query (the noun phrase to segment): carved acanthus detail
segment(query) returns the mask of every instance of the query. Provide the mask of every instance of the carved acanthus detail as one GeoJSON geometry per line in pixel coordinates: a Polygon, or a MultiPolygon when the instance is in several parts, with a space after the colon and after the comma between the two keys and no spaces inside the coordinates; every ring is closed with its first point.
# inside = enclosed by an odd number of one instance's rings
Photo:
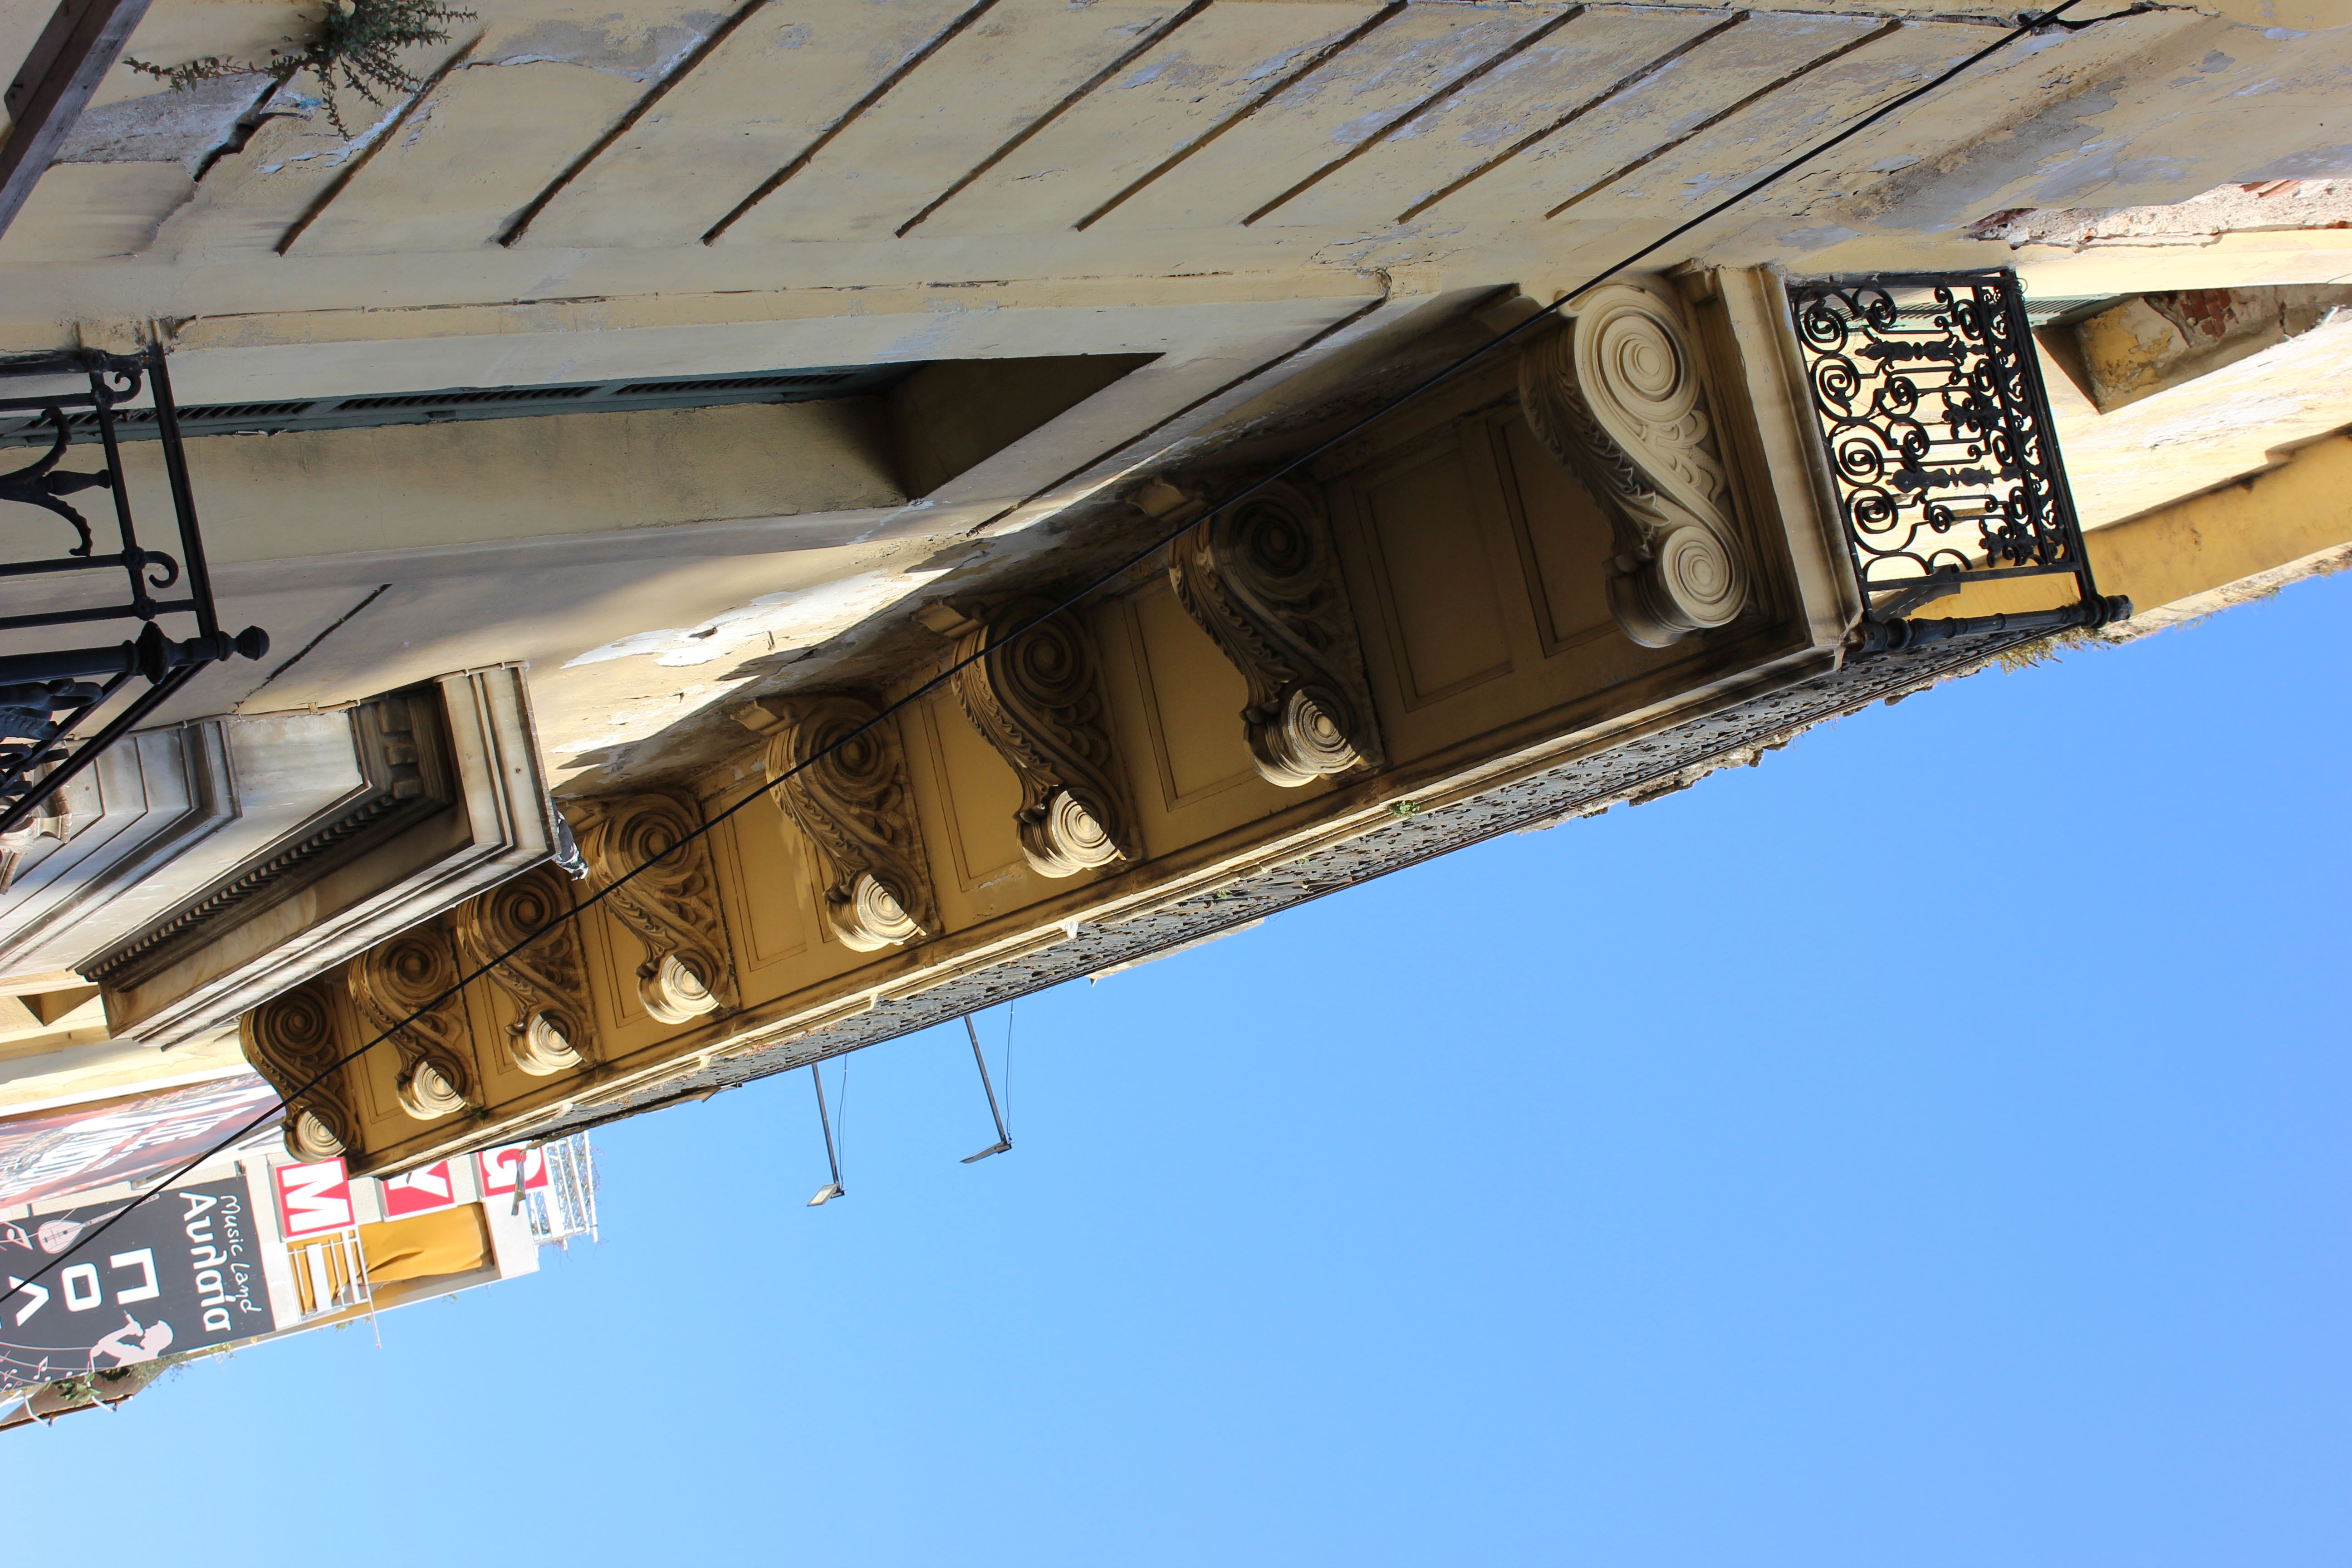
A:
{"type": "Polygon", "coordinates": [[[417,1121],[434,1121],[479,1102],[469,1067],[469,1032],[457,986],[460,973],[446,932],[429,924],[405,931],[371,948],[346,966],[345,980],[362,1023],[371,1036],[384,1035],[402,1060],[395,1089],[404,1110],[417,1121]]]}
{"type": "Polygon", "coordinates": [[[1305,491],[1277,482],[1239,505],[1211,517],[1175,542],[1169,570],[1176,595],[1192,618],[1213,638],[1248,683],[1248,700],[1243,713],[1248,744],[1259,773],[1278,786],[1294,787],[1359,766],[1378,766],[1384,759],[1353,614],[1321,509],[1305,491]]]}
{"type": "Polygon", "coordinates": [[[598,890],[611,889],[604,903],[644,944],[647,956],[637,971],[639,1000],[650,1016],[666,1025],[681,1026],[707,1015],[731,1011],[740,1004],[714,868],[706,841],[693,836],[701,826],[699,811],[689,796],[666,791],[587,802],[578,829],[579,847],[598,890]]]}
{"type": "Polygon", "coordinates": [[[796,700],[783,706],[783,726],[768,746],[766,767],[773,798],[815,848],[826,916],[835,937],[854,951],[876,951],[940,929],[897,728],[870,701],[846,693],[796,700]]]}
{"type": "Polygon", "coordinates": [[[253,1009],[240,1019],[240,1041],[245,1058],[287,1100],[283,1138],[289,1152],[303,1160],[324,1160],[344,1155],[357,1141],[358,1121],[346,1097],[340,1071],[330,1071],[346,1049],[337,1037],[332,982],[320,977],[291,989],[253,1009]],[[328,1076],[307,1089],[301,1087],[321,1072],[328,1076]]]}
{"type": "Polygon", "coordinates": [[[468,971],[488,965],[488,976],[498,995],[508,1048],[516,1066],[529,1075],[545,1077],[577,1067],[596,1056],[596,1042],[584,963],[575,926],[567,917],[572,906],[569,878],[554,868],[543,866],[501,884],[461,907],[456,920],[457,937],[468,971]]]}
{"type": "Polygon", "coordinates": [[[1545,446],[1574,473],[1610,517],[1616,548],[1607,590],[1613,615],[1629,638],[1658,647],[1733,621],[1748,599],[1748,574],[1732,516],[1729,481],[1716,446],[1701,366],[1676,306],[1638,286],[1617,284],[1596,289],[1582,299],[1570,323],[1522,352],[1519,391],[1526,419],[1545,446]]]}
{"type": "Polygon", "coordinates": [[[1117,774],[1118,759],[1097,678],[1096,654],[1084,626],[1068,614],[1045,617],[1055,605],[1049,599],[1017,597],[984,603],[958,602],[931,607],[926,617],[934,628],[957,638],[956,662],[971,659],[950,680],[955,696],[972,726],[1013,769],[1022,783],[1023,801],[1014,817],[1027,863],[1042,877],[1061,878],[1137,856],[1132,814],[1117,774]]]}

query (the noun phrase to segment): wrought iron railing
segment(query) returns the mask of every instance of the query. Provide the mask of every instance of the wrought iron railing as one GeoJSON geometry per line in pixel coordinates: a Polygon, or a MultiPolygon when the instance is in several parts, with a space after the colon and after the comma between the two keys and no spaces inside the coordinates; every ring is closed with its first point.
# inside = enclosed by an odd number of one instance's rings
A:
{"type": "Polygon", "coordinates": [[[30,464],[1,473],[0,584],[44,596],[45,608],[0,602],[0,634],[136,620],[137,635],[117,644],[0,654],[0,837],[22,828],[52,795],[211,664],[239,655],[257,660],[268,650],[268,637],[257,626],[227,636],[218,623],[163,349],[158,345],[134,355],[81,352],[0,359],[0,426],[47,430],[47,449],[30,464]],[[152,419],[177,523],[176,553],[141,543],[118,444],[117,419],[128,414],[152,419]],[[102,490],[112,510],[110,541],[68,497],[102,490]],[[104,467],[91,471],[62,467],[77,435],[94,436],[104,467]],[[194,636],[167,636],[163,619],[191,617],[194,636]],[[50,513],[45,535],[21,508],[50,513]],[[127,407],[150,390],[152,409],[127,407]]]}
{"type": "Polygon", "coordinates": [[[2097,627],[2132,614],[2128,599],[2099,595],[2067,482],[2021,290],[2012,271],[1809,280],[1790,286],[1794,323],[1846,541],[1866,608],[1857,652],[1877,652],[1979,633],[2097,627]],[[2075,602],[2059,608],[1993,616],[1907,618],[1910,611],[1974,583],[2038,576],[2072,577],[2075,602]]]}

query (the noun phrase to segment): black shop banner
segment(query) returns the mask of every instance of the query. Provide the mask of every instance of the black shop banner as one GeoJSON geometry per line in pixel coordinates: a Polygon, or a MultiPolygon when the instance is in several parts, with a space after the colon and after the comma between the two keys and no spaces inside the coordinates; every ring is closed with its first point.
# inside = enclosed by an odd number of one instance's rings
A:
{"type": "Polygon", "coordinates": [[[0,1225],[0,1272],[9,1289],[0,1300],[0,1387],[19,1386],[124,1366],[267,1333],[274,1328],[249,1194],[241,1175],[177,1186],[138,1202],[93,1205],[0,1225]]]}

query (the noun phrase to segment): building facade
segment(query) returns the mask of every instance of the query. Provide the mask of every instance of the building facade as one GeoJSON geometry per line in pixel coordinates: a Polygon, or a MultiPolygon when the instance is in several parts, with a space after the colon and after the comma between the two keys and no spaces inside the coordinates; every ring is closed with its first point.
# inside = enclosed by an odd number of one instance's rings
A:
{"type": "MultiPolygon", "coordinates": [[[[517,0],[449,20],[373,95],[233,68],[299,27],[291,5],[153,0],[122,48],[184,85],[116,65],[51,147],[0,243],[0,348],[26,354],[166,347],[222,624],[267,628],[268,655],[211,667],[15,836],[0,904],[0,968],[30,1019],[22,1052],[95,1095],[233,1049],[289,1098],[291,1147],[382,1173],[698,1096],[1210,935],[1475,839],[1641,799],[1759,755],[1806,725],[2014,653],[2090,588],[2135,609],[2095,635],[2137,635],[2341,563],[2347,544],[2352,185],[2327,120],[2346,94],[2352,16],[2102,4],[2035,26],[1920,100],[1712,216],[1712,205],[2003,38],[2011,21],[1887,4],[1747,7],[1261,0],[590,7],[517,0]],[[1958,516],[1911,568],[1864,548],[1832,388],[1892,363],[1859,351],[1825,382],[1819,338],[1875,330],[1804,311],[1807,280],[1983,272],[2014,269],[2041,458],[1990,458],[1971,495],[2031,468],[2080,516],[2064,559],[1958,516]],[[1509,342],[1410,401],[1399,395],[1508,332],[1509,342]]],[[[131,505],[170,511],[165,442],[126,437],[118,460],[131,505]]],[[[1880,352],[1935,336],[1933,293],[1895,289],[1880,352]]],[[[55,431],[25,418],[0,435],[33,462],[55,431]]]]}

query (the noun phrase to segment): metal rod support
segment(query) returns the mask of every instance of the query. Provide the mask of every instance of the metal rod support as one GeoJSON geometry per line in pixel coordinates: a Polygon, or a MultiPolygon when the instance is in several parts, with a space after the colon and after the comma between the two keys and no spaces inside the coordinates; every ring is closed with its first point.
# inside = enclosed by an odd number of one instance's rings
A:
{"type": "Polygon", "coordinates": [[[828,1159],[829,1170],[833,1186],[836,1188],[840,1187],[840,1173],[836,1150],[823,1089],[820,1064],[811,1063],[811,1068],[828,1159]]]}
{"type": "Polygon", "coordinates": [[[168,639],[152,626],[140,638],[109,647],[57,650],[30,654],[0,656],[0,683],[9,683],[100,678],[129,673],[146,675],[152,681],[183,667],[221,661],[240,654],[257,660],[268,653],[268,635],[254,627],[234,638],[222,633],[182,640],[168,639]]]}
{"type": "Polygon", "coordinates": [[[1853,650],[1862,654],[1895,651],[1967,637],[2000,632],[2053,632],[2076,627],[2094,629],[2131,616],[2134,607],[2126,595],[2104,596],[2058,609],[1967,617],[1898,619],[1883,622],[1865,622],[1859,629],[1860,641],[1853,650]]]}
{"type": "Polygon", "coordinates": [[[970,1163],[996,1153],[1006,1152],[1012,1147],[986,1067],[984,1058],[971,1016],[967,1014],[964,1018],[975,1061],[986,1094],[998,1140],[993,1145],[964,1159],[961,1163],[970,1163]]]}
{"type": "MultiPolygon", "coordinates": [[[[150,382],[184,555],[184,563],[201,637],[219,637],[214,597],[168,372],[164,346],[159,342],[151,344],[148,354],[150,382]]],[[[120,488],[121,468],[110,421],[103,432],[111,473],[120,488]]]]}

